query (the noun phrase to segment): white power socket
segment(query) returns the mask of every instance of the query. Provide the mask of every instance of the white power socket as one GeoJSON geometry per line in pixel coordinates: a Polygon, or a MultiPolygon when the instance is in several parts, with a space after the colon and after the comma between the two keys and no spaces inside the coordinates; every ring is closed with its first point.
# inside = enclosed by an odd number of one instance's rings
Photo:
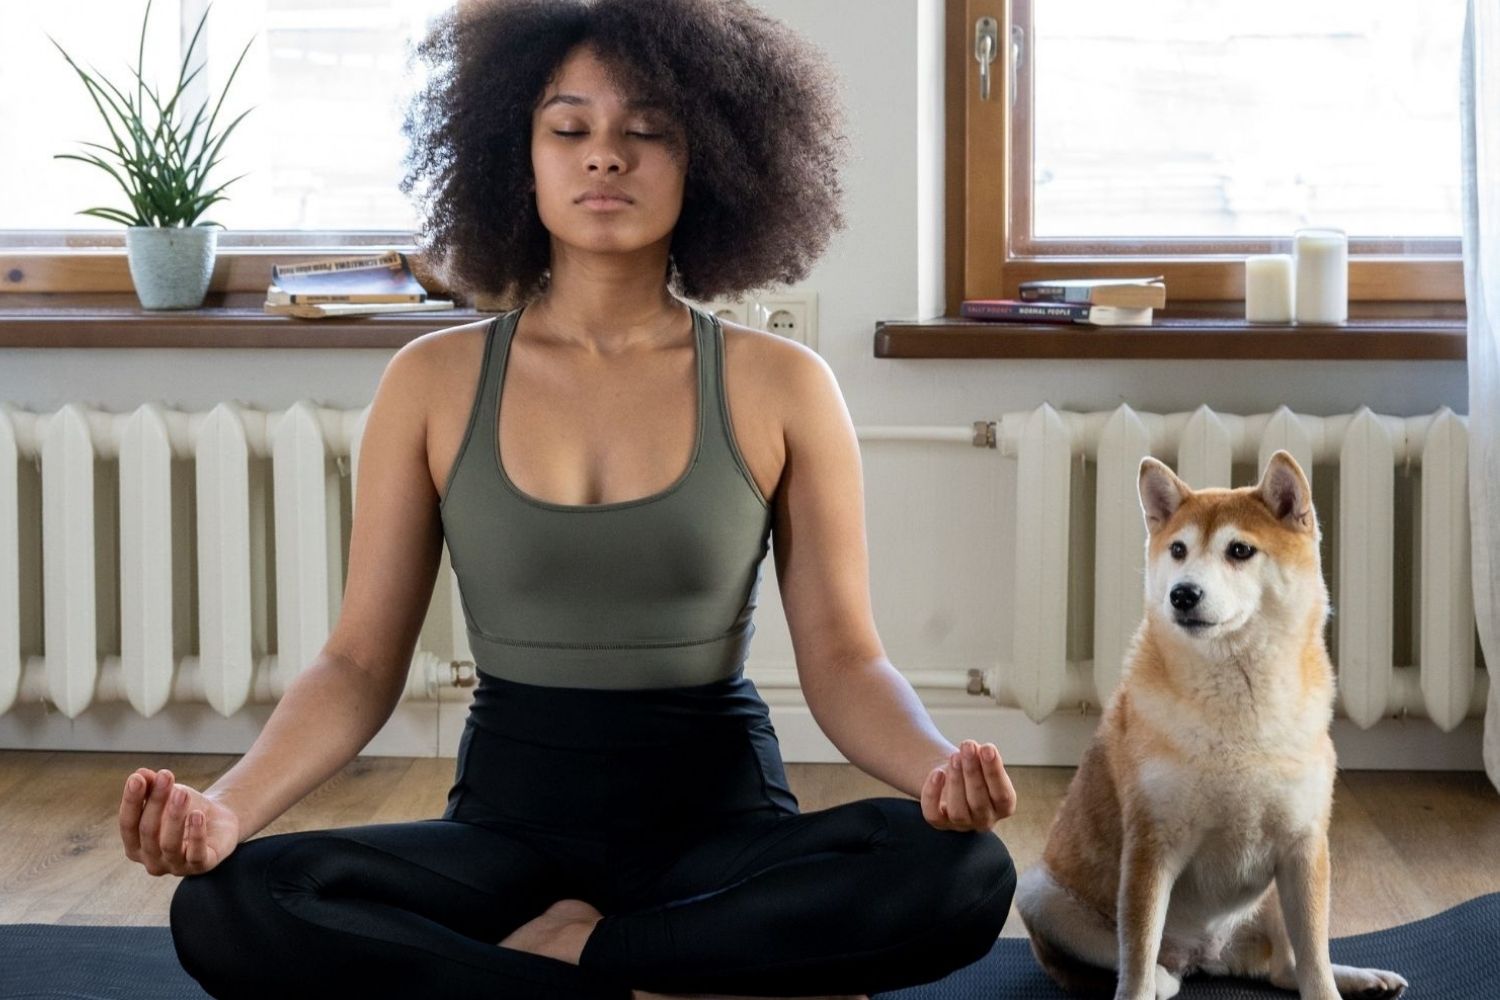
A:
{"type": "Polygon", "coordinates": [[[739,300],[714,300],[706,303],[694,302],[699,308],[723,320],[745,326],[749,326],[748,317],[749,310],[746,303],[739,300]]]}
{"type": "Polygon", "coordinates": [[[814,291],[793,291],[763,294],[747,300],[728,300],[718,299],[703,303],[696,303],[699,307],[723,320],[777,334],[802,343],[813,350],[817,350],[817,295],[814,291]]]}
{"type": "Polygon", "coordinates": [[[811,291],[793,290],[785,292],[761,294],[755,297],[750,304],[749,325],[802,343],[813,350],[817,351],[817,294],[811,291]]]}

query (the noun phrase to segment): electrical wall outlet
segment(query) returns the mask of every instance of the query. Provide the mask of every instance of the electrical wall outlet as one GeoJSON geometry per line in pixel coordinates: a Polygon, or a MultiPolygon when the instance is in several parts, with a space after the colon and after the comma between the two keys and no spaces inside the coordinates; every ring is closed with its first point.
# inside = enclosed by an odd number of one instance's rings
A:
{"type": "Polygon", "coordinates": [[[716,299],[705,302],[693,301],[697,307],[726,321],[771,332],[802,343],[813,350],[817,350],[817,293],[805,290],[761,294],[748,299],[716,299]]]}
{"type": "Polygon", "coordinates": [[[760,294],[754,297],[750,304],[748,325],[795,340],[816,351],[817,347],[817,294],[811,291],[793,290],[785,292],[760,294]]]}
{"type": "Polygon", "coordinates": [[[749,311],[747,303],[741,300],[727,300],[718,299],[708,302],[693,302],[697,306],[704,311],[716,316],[722,321],[730,322],[743,326],[750,325],[748,318],[749,311]]]}

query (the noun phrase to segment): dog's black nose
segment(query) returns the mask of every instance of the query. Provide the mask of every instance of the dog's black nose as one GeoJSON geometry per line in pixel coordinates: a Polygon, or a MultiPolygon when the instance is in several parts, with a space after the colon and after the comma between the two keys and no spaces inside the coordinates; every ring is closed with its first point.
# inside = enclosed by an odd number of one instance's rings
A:
{"type": "Polygon", "coordinates": [[[1198,604],[1202,596],[1202,590],[1196,586],[1188,584],[1181,584],[1171,590],[1169,596],[1171,605],[1176,609],[1183,611],[1191,610],[1198,604]]]}

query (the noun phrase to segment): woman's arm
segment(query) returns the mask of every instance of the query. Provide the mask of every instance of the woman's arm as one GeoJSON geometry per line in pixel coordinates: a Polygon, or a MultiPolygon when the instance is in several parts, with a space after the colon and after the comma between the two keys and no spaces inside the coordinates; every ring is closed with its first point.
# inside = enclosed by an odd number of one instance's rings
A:
{"type": "Polygon", "coordinates": [[[909,682],[883,655],[870,661],[806,670],[799,668],[805,697],[818,725],[845,757],[861,770],[918,799],[929,775],[934,769],[945,765],[956,748],[936,727],[909,682]]]}
{"type": "Polygon", "coordinates": [[[773,537],[778,583],[793,644],[800,684],[816,723],[845,757],[863,771],[917,798],[930,770],[945,763],[955,746],[938,731],[908,681],[889,663],[875,627],[869,594],[862,469],[856,434],[834,374],[820,354],[790,342],[779,354],[785,364],[782,426],[786,460],[778,487],[773,537]]]}
{"type": "Polygon", "coordinates": [[[202,793],[231,809],[239,819],[239,842],[247,841],[353,760],[390,718],[403,687],[324,650],[289,684],[254,743],[240,760],[202,793]]]}
{"type": "Polygon", "coordinates": [[[412,653],[431,600],[444,540],[428,458],[426,413],[430,400],[437,397],[440,367],[432,359],[440,332],[410,342],[393,356],[379,381],[360,441],[347,579],[338,619],[320,654],[295,676],[247,754],[203,793],[230,807],[241,818],[240,841],[250,838],[354,759],[390,718],[405,688],[412,653]]]}
{"type": "MultiPolygon", "coordinates": [[[[814,720],[845,757],[858,768],[916,798],[934,794],[927,780],[934,769],[945,766],[957,748],[938,730],[909,682],[888,660],[874,624],[870,598],[862,471],[856,432],[832,370],[817,353],[793,343],[782,353],[785,362],[782,424],[787,459],[778,488],[774,540],[778,582],[792,638],[800,683],[814,720]]],[[[994,762],[977,758],[956,768],[949,783],[956,807],[965,797],[964,777],[980,795],[989,787],[1002,801],[1010,787],[996,754],[994,762]]]]}

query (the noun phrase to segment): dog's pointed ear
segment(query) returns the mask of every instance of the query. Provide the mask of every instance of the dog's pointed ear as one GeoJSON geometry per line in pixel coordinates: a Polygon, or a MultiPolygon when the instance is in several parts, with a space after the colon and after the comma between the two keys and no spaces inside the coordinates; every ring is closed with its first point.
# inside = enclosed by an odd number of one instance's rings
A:
{"type": "Polygon", "coordinates": [[[1278,450],[1271,456],[1256,489],[1257,494],[1276,518],[1292,530],[1310,532],[1316,528],[1312,510],[1310,486],[1303,471],[1292,455],[1287,450],[1278,450]]]}
{"type": "Polygon", "coordinates": [[[1149,455],[1142,459],[1139,469],[1138,484],[1141,505],[1149,531],[1155,531],[1167,523],[1183,501],[1193,491],[1166,465],[1149,455]]]}

